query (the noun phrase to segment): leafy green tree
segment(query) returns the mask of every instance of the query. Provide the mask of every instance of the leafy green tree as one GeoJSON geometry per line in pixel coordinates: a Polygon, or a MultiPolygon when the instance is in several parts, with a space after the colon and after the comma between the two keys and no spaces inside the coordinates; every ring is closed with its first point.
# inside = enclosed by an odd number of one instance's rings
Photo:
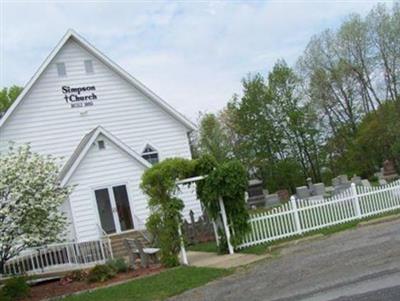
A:
{"type": "Polygon", "coordinates": [[[1,90],[0,91],[0,118],[3,112],[4,113],[9,108],[19,95],[23,89],[24,88],[14,85],[8,88],[6,87],[1,90]]]}
{"type": "Polygon", "coordinates": [[[287,151],[287,157],[295,158],[301,165],[304,177],[310,176],[316,181],[321,181],[320,168],[319,144],[320,140],[318,128],[318,120],[312,106],[305,101],[300,89],[300,80],[291,68],[283,61],[278,61],[274,66],[272,71],[268,77],[268,87],[272,96],[274,105],[274,118],[277,124],[282,128],[284,136],[283,136],[287,151]]]}
{"type": "Polygon", "coordinates": [[[273,166],[279,159],[284,157],[285,153],[283,141],[283,130],[275,123],[274,116],[273,98],[264,79],[259,73],[254,76],[249,76],[242,81],[243,87],[243,97],[235,96],[228,104],[228,109],[232,115],[232,123],[234,131],[238,137],[237,142],[237,146],[238,152],[247,166],[248,170],[254,168],[258,169],[266,165],[273,166]]]}
{"type": "Polygon", "coordinates": [[[366,177],[369,177],[380,168],[385,160],[392,160],[399,169],[400,165],[400,101],[396,102],[385,102],[374,112],[367,114],[360,123],[355,139],[354,144],[350,145],[344,157],[347,159],[348,163],[346,170],[352,172],[357,173],[366,177]]]}
{"type": "Polygon", "coordinates": [[[266,79],[261,75],[249,76],[243,80],[243,97],[234,96],[223,112],[229,118],[224,118],[225,126],[233,146],[233,154],[245,164],[250,173],[255,171],[257,176],[263,178],[267,187],[271,190],[282,188],[289,188],[294,191],[295,186],[304,184],[306,178],[310,176],[317,181],[321,180],[320,169],[320,149],[321,136],[318,129],[319,125],[317,116],[309,102],[305,100],[302,92],[300,80],[292,69],[283,61],[278,61],[266,79]],[[282,179],[288,177],[288,167],[293,167],[292,175],[286,183],[282,179]]]}
{"type": "Polygon", "coordinates": [[[349,15],[337,30],[328,29],[313,37],[299,59],[295,70],[291,68],[283,61],[278,61],[265,78],[260,74],[250,75],[243,79],[243,92],[239,95],[234,95],[225,108],[215,116],[207,116],[204,120],[203,137],[209,138],[207,145],[208,153],[221,158],[226,151],[224,147],[219,148],[218,141],[228,141],[230,157],[238,158],[246,167],[249,173],[264,179],[266,186],[271,190],[304,184],[305,178],[312,177],[314,181],[323,180],[328,183],[331,176],[344,173],[368,176],[378,169],[386,159],[392,159],[398,165],[398,152],[400,148],[397,136],[397,104],[399,100],[400,58],[400,3],[395,2],[391,7],[380,3],[365,17],[355,14],[349,15]],[[296,173],[289,177],[289,168],[296,169],[296,173]]]}
{"type": "MultiPolygon", "coordinates": [[[[336,172],[351,172],[359,170],[354,164],[354,156],[350,156],[357,148],[357,139],[360,123],[364,122],[363,117],[378,109],[383,102],[399,100],[400,52],[400,3],[394,3],[391,7],[380,3],[365,17],[355,14],[350,15],[337,30],[327,30],[313,37],[298,62],[298,69],[305,84],[305,89],[324,125],[321,129],[325,138],[325,149],[331,170],[336,172]]],[[[372,166],[362,169],[364,173],[372,170],[372,166]]]]}
{"type": "Polygon", "coordinates": [[[231,144],[223,125],[217,115],[210,113],[208,113],[201,116],[197,146],[198,153],[201,155],[210,155],[214,157],[218,162],[222,162],[232,157],[232,152],[233,152],[231,144]]]}

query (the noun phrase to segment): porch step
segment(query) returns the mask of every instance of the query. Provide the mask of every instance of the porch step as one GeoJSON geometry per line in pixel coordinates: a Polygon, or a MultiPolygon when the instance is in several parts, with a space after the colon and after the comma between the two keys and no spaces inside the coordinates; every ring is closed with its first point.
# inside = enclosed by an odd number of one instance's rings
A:
{"type": "Polygon", "coordinates": [[[139,241],[143,244],[143,246],[149,247],[151,245],[146,237],[150,237],[149,236],[145,230],[141,230],[139,231],[131,231],[118,234],[114,234],[109,236],[110,240],[114,258],[125,257],[129,256],[128,252],[125,246],[124,241],[126,239],[135,239],[139,241]]]}

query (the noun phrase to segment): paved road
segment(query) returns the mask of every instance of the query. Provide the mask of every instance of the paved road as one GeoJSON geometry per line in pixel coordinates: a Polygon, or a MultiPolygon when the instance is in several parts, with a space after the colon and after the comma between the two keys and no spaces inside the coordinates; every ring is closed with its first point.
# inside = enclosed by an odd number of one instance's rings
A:
{"type": "Polygon", "coordinates": [[[367,292],[368,293],[358,294],[356,295],[343,297],[339,299],[333,300],[336,301],[389,301],[396,301],[400,300],[400,286],[394,286],[396,287],[391,287],[379,290],[367,292]]]}
{"type": "Polygon", "coordinates": [[[400,219],[398,220],[367,226],[344,232],[335,234],[327,238],[311,241],[305,241],[293,246],[284,248],[276,258],[263,261],[255,264],[250,267],[231,276],[190,291],[171,299],[175,301],[188,300],[193,301],[234,300],[299,301],[305,300],[312,301],[389,301],[400,300],[400,219]]]}

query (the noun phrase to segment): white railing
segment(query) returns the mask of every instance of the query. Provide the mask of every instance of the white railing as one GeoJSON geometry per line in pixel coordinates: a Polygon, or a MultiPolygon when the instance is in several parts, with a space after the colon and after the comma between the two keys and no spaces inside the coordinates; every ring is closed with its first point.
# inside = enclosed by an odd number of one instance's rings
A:
{"type": "Polygon", "coordinates": [[[252,214],[249,221],[252,230],[246,235],[242,243],[237,247],[238,249],[268,242],[339,224],[398,209],[400,209],[400,181],[398,180],[390,184],[377,187],[371,187],[357,186],[353,183],[350,188],[335,196],[318,200],[303,200],[292,197],[290,202],[275,208],[267,212],[252,214]]]}
{"type": "Polygon", "coordinates": [[[12,275],[26,274],[30,275],[62,271],[71,269],[88,267],[97,264],[105,263],[108,259],[112,258],[112,252],[110,244],[107,239],[96,240],[76,243],[77,242],[72,242],[48,245],[46,246],[26,250],[20,255],[6,262],[3,276],[12,275]]]}

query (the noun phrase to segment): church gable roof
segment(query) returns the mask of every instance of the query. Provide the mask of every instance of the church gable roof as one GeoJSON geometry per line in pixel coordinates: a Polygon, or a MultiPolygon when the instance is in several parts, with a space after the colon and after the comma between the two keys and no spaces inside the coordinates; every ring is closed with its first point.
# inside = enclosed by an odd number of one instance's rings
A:
{"type": "Polygon", "coordinates": [[[146,168],[153,166],[149,162],[144,159],[136,152],[108,131],[102,127],[98,126],[85,135],[75,149],[73,153],[69,159],[64,165],[60,173],[59,178],[62,186],[66,185],[73,174],[88,152],[89,152],[90,148],[99,136],[102,135],[112,142],[114,145],[123,151],[136,160],[146,168]]]}
{"type": "Polygon", "coordinates": [[[52,61],[68,41],[72,39],[91,54],[95,56],[100,61],[125,80],[149,99],[182,124],[189,130],[195,130],[196,126],[188,119],[183,115],[177,111],[171,106],[143,84],[124,70],[119,66],[108,58],[72,29],[70,29],[59,42],[42,64],[37,71],[24,88],[19,96],[5,114],[0,120],[0,128],[13,113],[36,82],[52,61]]]}

